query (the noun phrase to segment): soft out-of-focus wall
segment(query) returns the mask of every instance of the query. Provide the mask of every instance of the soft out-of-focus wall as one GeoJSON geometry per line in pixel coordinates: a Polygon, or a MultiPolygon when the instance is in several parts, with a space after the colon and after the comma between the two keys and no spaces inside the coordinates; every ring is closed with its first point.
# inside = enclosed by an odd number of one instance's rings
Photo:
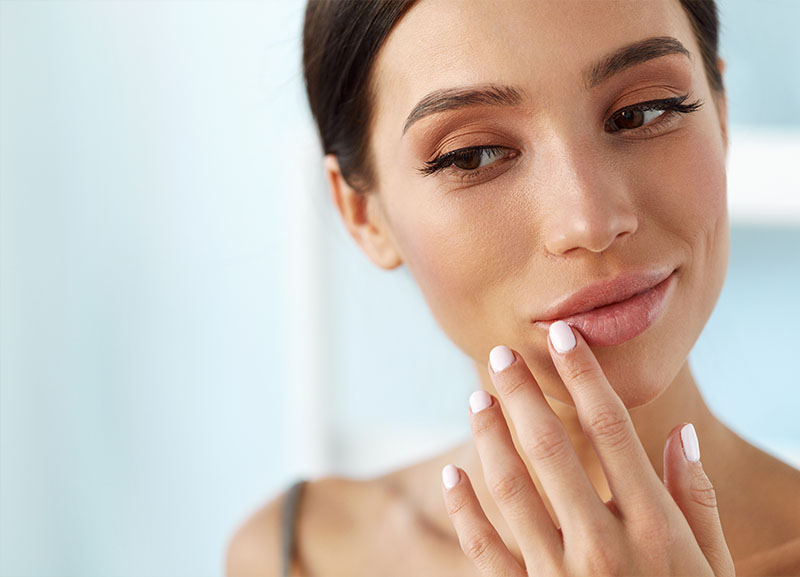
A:
{"type": "MultiPolygon", "coordinates": [[[[251,510],[299,475],[371,474],[413,461],[470,435],[464,407],[478,380],[470,364],[438,329],[406,269],[385,273],[368,262],[339,224],[321,180],[319,151],[308,116],[298,63],[303,2],[31,2],[3,0],[0,9],[0,577],[218,576],[229,534],[251,510]]],[[[792,365],[800,308],[792,298],[800,278],[800,219],[780,202],[800,189],[787,159],[799,144],[800,76],[790,72],[800,59],[792,25],[800,20],[800,6],[792,0],[757,3],[722,1],[722,42],[732,126],[731,188],[736,191],[730,272],[717,308],[691,357],[694,370],[711,407],[744,436],[796,463],[800,433],[795,417],[800,384],[792,365]],[[773,197],[755,218],[748,204],[753,198],[773,197]],[[747,190],[766,181],[769,190],[747,190]]]]}
{"type": "MultiPolygon", "coordinates": [[[[0,576],[7,577],[209,576],[221,574],[224,548],[233,526],[280,481],[286,468],[284,339],[286,290],[282,270],[293,249],[283,244],[286,198],[297,194],[298,135],[311,131],[298,66],[302,2],[0,1],[0,193],[2,221],[0,340],[0,576]]],[[[309,147],[303,159],[309,167],[319,164],[318,150],[309,147]]]]}
{"type": "Polygon", "coordinates": [[[733,227],[728,277],[717,306],[693,351],[690,362],[702,391],[711,407],[732,428],[750,441],[800,467],[800,423],[797,418],[800,401],[800,376],[792,366],[800,340],[797,334],[797,325],[800,318],[800,301],[797,296],[800,279],[800,223],[793,226],[740,225],[733,227]]]}

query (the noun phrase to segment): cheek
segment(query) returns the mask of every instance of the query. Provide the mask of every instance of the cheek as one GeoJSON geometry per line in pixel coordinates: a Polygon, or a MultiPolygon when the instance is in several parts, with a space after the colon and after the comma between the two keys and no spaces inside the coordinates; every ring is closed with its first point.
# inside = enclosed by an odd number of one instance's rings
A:
{"type": "Polygon", "coordinates": [[[652,162],[660,168],[652,172],[647,189],[655,192],[647,195],[647,202],[652,204],[653,210],[648,210],[649,217],[655,220],[655,226],[666,233],[665,238],[674,238],[684,252],[683,290],[688,292],[692,318],[704,325],[718,298],[727,269],[729,246],[729,229],[726,192],[727,184],[724,150],[722,140],[715,123],[694,127],[693,133],[681,139],[661,162],[652,162]]]}
{"type": "Polygon", "coordinates": [[[646,206],[645,214],[654,220],[656,225],[675,233],[682,239],[699,241],[711,231],[717,229],[721,221],[727,221],[725,157],[721,139],[712,126],[699,125],[692,128],[690,134],[679,135],[672,144],[655,150],[651,157],[643,160],[648,169],[645,174],[640,168],[638,172],[644,180],[639,186],[645,195],[641,200],[646,206]]]}
{"type": "Polygon", "coordinates": [[[535,245],[534,241],[520,242],[526,235],[527,217],[513,202],[491,203],[491,191],[476,188],[446,193],[431,193],[429,202],[409,201],[394,207],[393,227],[396,239],[401,248],[405,263],[418,285],[440,327],[459,348],[475,359],[487,353],[484,349],[487,338],[494,334],[508,334],[508,315],[498,315],[498,305],[504,298],[511,310],[514,296],[509,292],[508,278],[519,278],[535,245]]]}

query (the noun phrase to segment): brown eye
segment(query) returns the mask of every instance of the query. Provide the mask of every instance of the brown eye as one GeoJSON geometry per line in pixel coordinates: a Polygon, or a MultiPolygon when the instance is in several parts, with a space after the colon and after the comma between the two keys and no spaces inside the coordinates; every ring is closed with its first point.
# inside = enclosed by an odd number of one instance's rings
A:
{"type": "Polygon", "coordinates": [[[480,149],[476,149],[474,150],[468,151],[453,161],[453,165],[463,170],[473,170],[478,168],[481,164],[482,157],[485,151],[480,149]]]}
{"type": "Polygon", "coordinates": [[[661,109],[635,108],[632,108],[619,111],[610,118],[606,126],[606,131],[629,130],[633,130],[648,124],[653,120],[665,113],[665,110],[661,109]]]}
{"type": "Polygon", "coordinates": [[[430,175],[446,169],[452,167],[456,176],[460,178],[472,178],[476,175],[482,174],[487,170],[493,170],[492,166],[504,159],[509,160],[517,156],[517,151],[501,146],[478,146],[455,150],[444,154],[432,161],[426,162],[424,166],[417,170],[425,176],[430,175]]]}
{"type": "Polygon", "coordinates": [[[644,113],[640,110],[626,110],[621,112],[615,117],[614,121],[618,128],[627,129],[632,129],[640,127],[644,121],[644,113]]]}

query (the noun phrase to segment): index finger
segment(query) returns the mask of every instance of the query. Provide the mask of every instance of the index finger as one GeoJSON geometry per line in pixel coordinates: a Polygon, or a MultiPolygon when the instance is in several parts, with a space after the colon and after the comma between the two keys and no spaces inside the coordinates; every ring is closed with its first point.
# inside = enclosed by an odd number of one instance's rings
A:
{"type": "Polygon", "coordinates": [[[618,509],[630,512],[637,510],[643,503],[652,503],[655,497],[664,497],[665,488],[655,471],[636,432],[627,409],[606,378],[596,358],[581,334],[563,321],[555,321],[549,328],[548,346],[555,366],[574,402],[583,431],[594,447],[618,509]]]}

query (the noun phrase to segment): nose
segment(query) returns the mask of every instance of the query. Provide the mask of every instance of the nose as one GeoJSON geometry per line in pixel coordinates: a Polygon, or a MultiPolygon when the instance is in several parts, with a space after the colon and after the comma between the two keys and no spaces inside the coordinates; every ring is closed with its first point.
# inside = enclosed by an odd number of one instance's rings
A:
{"type": "Polygon", "coordinates": [[[584,250],[593,253],[601,253],[609,249],[616,240],[637,230],[638,220],[633,199],[621,169],[588,144],[567,146],[564,142],[551,148],[551,154],[541,159],[544,165],[538,188],[546,198],[541,199],[545,208],[543,226],[546,250],[554,255],[564,255],[570,252],[584,250]]]}

